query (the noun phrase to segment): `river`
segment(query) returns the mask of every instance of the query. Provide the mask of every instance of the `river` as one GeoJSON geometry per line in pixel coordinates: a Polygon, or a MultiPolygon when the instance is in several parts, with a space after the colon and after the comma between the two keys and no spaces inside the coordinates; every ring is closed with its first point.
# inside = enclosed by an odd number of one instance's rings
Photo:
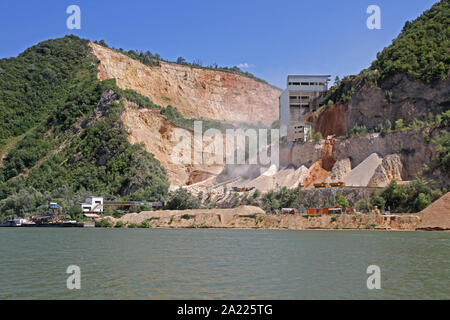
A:
{"type": "Polygon", "coordinates": [[[123,229],[41,228],[0,228],[0,299],[450,299],[450,232],[341,231],[290,231],[268,230],[194,229],[123,229]],[[66,281],[69,276],[66,272],[68,265],[79,265],[81,276],[81,289],[68,290],[66,281]],[[368,290],[366,283],[369,276],[366,272],[369,265],[377,265],[380,269],[381,289],[368,290]]]}

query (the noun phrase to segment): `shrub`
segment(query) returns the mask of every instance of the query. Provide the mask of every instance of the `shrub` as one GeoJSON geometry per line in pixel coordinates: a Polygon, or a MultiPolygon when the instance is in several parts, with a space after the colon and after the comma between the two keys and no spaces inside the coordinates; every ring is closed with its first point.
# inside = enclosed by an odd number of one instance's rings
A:
{"type": "Polygon", "coordinates": [[[395,121],[395,130],[401,130],[404,126],[403,119],[399,119],[395,121]]]}
{"type": "Polygon", "coordinates": [[[166,208],[170,210],[177,210],[196,209],[200,208],[201,204],[200,200],[192,195],[187,189],[183,188],[178,188],[178,189],[169,193],[166,208]]]}
{"type": "Polygon", "coordinates": [[[181,214],[181,219],[189,220],[191,217],[189,214],[183,214],[182,216],[181,214]]]}
{"type": "Polygon", "coordinates": [[[114,228],[122,228],[124,225],[123,221],[120,220],[116,222],[114,226],[114,228]]]}
{"type": "Polygon", "coordinates": [[[146,220],[145,220],[140,224],[140,228],[150,228],[150,225],[148,221],[146,220]]]}
{"type": "Polygon", "coordinates": [[[128,228],[136,228],[137,226],[137,224],[135,223],[130,223],[129,225],[128,223],[128,228]]]}
{"type": "Polygon", "coordinates": [[[323,139],[323,137],[321,133],[322,132],[316,132],[315,134],[314,132],[313,139],[313,140],[317,142],[323,139]]]}
{"type": "Polygon", "coordinates": [[[365,125],[361,125],[361,126],[356,125],[350,130],[350,134],[353,135],[357,136],[366,134],[368,133],[367,129],[365,125]]]}
{"type": "Polygon", "coordinates": [[[110,220],[106,218],[102,218],[101,220],[96,222],[95,226],[97,227],[104,228],[111,228],[112,226],[112,224],[110,220]]]}

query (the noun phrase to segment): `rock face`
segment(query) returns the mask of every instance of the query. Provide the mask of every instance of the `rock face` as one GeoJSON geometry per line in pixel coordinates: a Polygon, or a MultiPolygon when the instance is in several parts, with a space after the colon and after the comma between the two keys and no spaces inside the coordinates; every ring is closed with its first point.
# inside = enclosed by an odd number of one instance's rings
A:
{"type": "Polygon", "coordinates": [[[270,85],[241,76],[226,72],[197,68],[173,63],[161,62],[161,66],[148,66],[117,52],[94,43],[90,43],[93,53],[100,61],[98,69],[98,76],[100,80],[115,78],[118,86],[123,89],[132,89],[149,98],[155,103],[162,106],[172,105],[186,116],[199,119],[203,118],[241,122],[247,122],[256,123],[260,121],[268,124],[279,119],[279,98],[281,90],[270,85]]]}
{"type": "MultiPolygon", "coordinates": [[[[180,146],[180,141],[177,140],[177,132],[182,132],[189,133],[194,136],[191,132],[177,127],[160,114],[158,110],[144,109],[140,109],[128,102],[121,116],[121,118],[128,136],[128,140],[133,144],[138,143],[142,143],[146,151],[154,154],[155,158],[159,160],[168,173],[168,177],[171,184],[171,189],[181,186],[198,182],[219,174],[223,169],[223,164],[183,164],[173,159],[175,146],[180,146]]],[[[190,145],[186,146],[186,150],[190,150],[191,155],[195,152],[194,145],[200,145],[199,151],[201,149],[201,141],[195,141],[190,145]]],[[[190,139],[181,141],[192,141],[190,139]]]]}
{"type": "Polygon", "coordinates": [[[325,181],[327,183],[343,181],[344,177],[351,171],[351,162],[349,158],[347,158],[340,160],[336,161],[332,168],[330,175],[325,181]]]}
{"type": "Polygon", "coordinates": [[[315,121],[314,127],[316,131],[320,131],[323,135],[329,135],[334,134],[339,136],[349,132],[355,125],[364,126],[368,129],[373,129],[389,120],[393,125],[397,119],[403,119],[405,123],[409,123],[415,119],[427,119],[428,113],[439,114],[450,108],[450,77],[443,81],[439,81],[431,83],[425,83],[420,80],[411,80],[405,75],[401,74],[397,74],[383,81],[380,85],[371,87],[363,87],[357,90],[348,103],[342,104],[337,104],[330,109],[325,110],[319,114],[315,121]]]}
{"type": "MultiPolygon", "coordinates": [[[[287,166],[292,165],[299,167],[303,165],[310,168],[318,161],[324,158],[336,160],[336,162],[331,169],[330,177],[327,178],[326,182],[333,182],[339,176],[341,179],[347,172],[348,168],[355,168],[375,152],[382,159],[386,158],[383,165],[378,169],[375,167],[372,175],[367,178],[367,184],[374,185],[378,183],[382,185],[390,179],[394,178],[398,180],[411,180],[415,179],[417,175],[421,173],[424,165],[432,166],[432,159],[435,151],[433,144],[423,138],[431,133],[426,130],[415,129],[406,131],[395,132],[384,135],[378,134],[369,134],[353,137],[346,139],[336,139],[333,145],[331,158],[329,155],[329,148],[324,148],[325,144],[323,140],[319,142],[309,142],[301,144],[297,143],[288,143],[280,145],[280,166],[287,166]],[[376,170],[377,172],[373,181],[369,182],[376,170]]],[[[381,159],[376,165],[381,165],[381,159]]]]}
{"type": "Polygon", "coordinates": [[[400,157],[397,153],[392,155],[389,155],[385,157],[380,165],[376,169],[374,174],[370,180],[367,186],[370,187],[385,187],[394,179],[398,181],[402,181],[401,175],[402,169],[402,165],[400,157]]]}
{"type": "Polygon", "coordinates": [[[434,152],[434,148],[432,143],[425,141],[424,135],[427,133],[422,130],[419,129],[415,130],[410,130],[391,133],[384,136],[377,134],[369,134],[342,140],[337,140],[333,149],[334,157],[338,160],[349,157],[354,168],[371,154],[376,153],[381,157],[385,157],[392,154],[399,154],[402,164],[402,170],[401,175],[404,180],[413,180],[422,170],[424,164],[431,166],[431,162],[434,152]]]}
{"type": "Polygon", "coordinates": [[[339,136],[343,136],[347,133],[346,114],[346,107],[343,103],[338,103],[331,108],[325,109],[314,122],[314,132],[321,132],[323,136],[334,135],[339,136]]]}

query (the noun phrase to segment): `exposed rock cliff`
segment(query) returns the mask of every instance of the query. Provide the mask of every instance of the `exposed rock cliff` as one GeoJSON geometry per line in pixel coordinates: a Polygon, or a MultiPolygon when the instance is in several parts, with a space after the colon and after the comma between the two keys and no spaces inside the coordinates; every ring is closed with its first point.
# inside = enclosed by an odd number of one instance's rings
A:
{"type": "MultiPolygon", "coordinates": [[[[390,133],[385,135],[377,134],[368,134],[346,139],[336,139],[332,144],[328,144],[323,140],[319,142],[296,143],[282,144],[280,150],[280,162],[281,166],[293,165],[299,167],[303,165],[315,172],[321,171],[323,177],[332,161],[336,161],[331,168],[330,175],[323,178],[325,182],[343,181],[354,169],[373,154],[379,157],[377,161],[371,162],[370,171],[361,170],[365,185],[374,186],[383,186],[394,178],[398,180],[412,180],[422,173],[424,165],[431,166],[431,161],[435,152],[433,144],[424,138],[430,133],[426,130],[417,129],[390,133]],[[323,166],[323,160],[327,160],[329,165],[323,166]]],[[[311,177],[306,180],[309,186],[319,177],[311,177]]],[[[360,185],[361,181],[355,184],[353,180],[352,185],[360,185]]],[[[360,176],[356,175],[355,180],[360,176]]]]}
{"type": "Polygon", "coordinates": [[[344,177],[351,171],[351,162],[349,158],[345,158],[335,162],[335,163],[332,168],[330,175],[326,180],[327,183],[343,181],[344,177]]]}
{"type": "Polygon", "coordinates": [[[142,143],[146,151],[151,152],[161,163],[168,173],[168,177],[171,184],[171,188],[190,184],[205,180],[220,173],[224,166],[220,164],[187,164],[179,163],[177,159],[172,158],[174,155],[174,148],[182,142],[187,143],[185,150],[190,150],[190,155],[178,155],[180,160],[184,156],[188,156],[191,160],[195,150],[194,146],[197,145],[197,150],[203,150],[202,142],[189,138],[190,139],[177,140],[177,129],[181,132],[189,134],[194,138],[194,134],[188,130],[177,127],[160,114],[159,110],[149,109],[140,109],[131,103],[127,103],[127,105],[121,116],[122,121],[124,124],[130,143],[142,143]]]}
{"type": "Polygon", "coordinates": [[[100,80],[115,78],[118,86],[123,89],[132,89],[149,98],[155,103],[162,106],[172,105],[186,116],[196,118],[204,118],[242,122],[259,122],[270,123],[279,119],[279,96],[282,90],[246,77],[225,72],[192,67],[173,63],[161,62],[161,66],[148,66],[117,52],[94,43],[90,43],[93,52],[100,61],[98,68],[98,76],[100,80]]]}
{"type": "Polygon", "coordinates": [[[398,181],[402,181],[401,175],[402,169],[402,165],[400,157],[397,153],[392,155],[389,155],[384,158],[381,163],[376,169],[368,184],[369,187],[382,187],[386,186],[394,179],[398,181]]]}

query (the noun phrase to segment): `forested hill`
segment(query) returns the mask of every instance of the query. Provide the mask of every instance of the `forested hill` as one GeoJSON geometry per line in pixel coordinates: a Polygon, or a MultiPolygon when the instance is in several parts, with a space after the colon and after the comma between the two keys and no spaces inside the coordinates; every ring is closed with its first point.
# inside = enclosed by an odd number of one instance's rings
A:
{"type": "Polygon", "coordinates": [[[120,197],[131,199],[160,200],[166,194],[168,186],[165,170],[156,159],[139,145],[130,145],[120,117],[123,98],[131,99],[144,107],[156,107],[147,99],[130,90],[125,92],[117,88],[112,80],[98,81],[96,74],[97,61],[90,52],[88,41],[72,36],[43,42],[28,49],[15,58],[0,59],[0,157],[0,218],[11,215],[21,216],[45,210],[50,200],[57,200],[66,207],[74,206],[87,195],[96,194],[111,198],[120,197]]]}

